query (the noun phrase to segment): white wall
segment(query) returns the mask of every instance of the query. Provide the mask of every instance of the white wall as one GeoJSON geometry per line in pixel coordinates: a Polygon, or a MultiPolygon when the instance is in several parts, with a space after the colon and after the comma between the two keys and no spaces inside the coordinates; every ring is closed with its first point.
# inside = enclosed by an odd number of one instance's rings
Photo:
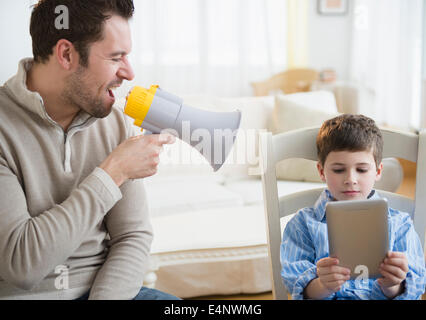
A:
{"type": "MultiPolygon", "coordinates": [[[[422,60],[423,66],[423,79],[425,79],[426,81],[426,0],[424,0],[423,3],[423,62],[422,60]]],[[[425,101],[426,103],[426,99],[425,97],[425,101]]]]}
{"type": "Polygon", "coordinates": [[[421,110],[420,114],[421,120],[421,128],[426,128],[426,0],[424,0],[423,3],[423,57],[422,62],[423,66],[422,79],[423,79],[422,84],[421,110]]]}
{"type": "Polygon", "coordinates": [[[335,16],[320,15],[317,11],[317,0],[309,0],[310,5],[308,18],[309,26],[309,37],[308,41],[309,47],[309,57],[310,67],[319,70],[330,68],[336,71],[339,80],[347,80],[349,71],[350,48],[351,38],[352,8],[350,4],[348,14],[335,16]]]}
{"type": "MultiPolygon", "coordinates": [[[[350,43],[351,7],[349,13],[343,16],[325,16],[317,14],[317,0],[309,0],[309,55],[310,67],[320,70],[327,68],[335,69],[338,74],[339,79],[346,80],[348,76],[348,69],[350,54],[350,43]]],[[[18,1],[0,0],[0,41],[2,49],[0,55],[0,85],[16,73],[17,68],[17,64],[21,58],[25,57],[32,56],[31,43],[31,39],[29,33],[29,22],[31,11],[30,5],[35,2],[31,0],[20,0],[18,1]]]]}
{"type": "Polygon", "coordinates": [[[20,0],[16,1],[6,0],[0,0],[0,41],[1,45],[0,56],[0,86],[2,84],[16,73],[19,60],[24,57],[31,57],[32,53],[31,38],[29,32],[29,24],[32,8],[30,7],[33,1],[27,0],[20,0]]]}

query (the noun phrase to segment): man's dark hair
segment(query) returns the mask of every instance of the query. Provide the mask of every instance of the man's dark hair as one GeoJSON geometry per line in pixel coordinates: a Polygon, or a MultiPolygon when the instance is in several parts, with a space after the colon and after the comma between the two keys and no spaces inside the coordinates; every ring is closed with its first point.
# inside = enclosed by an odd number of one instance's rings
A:
{"type": "Polygon", "coordinates": [[[344,114],[325,121],[319,131],[316,141],[318,157],[321,164],[324,165],[326,159],[329,153],[335,151],[372,151],[377,168],[380,164],[382,159],[383,143],[382,135],[380,130],[372,119],[362,115],[344,114]]]}
{"type": "Polygon", "coordinates": [[[133,0],[40,0],[34,7],[32,12],[30,24],[30,33],[32,38],[33,54],[35,62],[40,63],[45,63],[53,52],[53,48],[61,38],[72,42],[80,57],[80,64],[87,68],[89,54],[90,44],[103,39],[104,22],[113,15],[118,15],[129,20],[133,15],[134,9],[133,0]],[[68,11],[69,23],[68,28],[64,29],[58,28],[55,24],[56,20],[59,15],[55,11],[58,6],[65,6],[68,11]]]}

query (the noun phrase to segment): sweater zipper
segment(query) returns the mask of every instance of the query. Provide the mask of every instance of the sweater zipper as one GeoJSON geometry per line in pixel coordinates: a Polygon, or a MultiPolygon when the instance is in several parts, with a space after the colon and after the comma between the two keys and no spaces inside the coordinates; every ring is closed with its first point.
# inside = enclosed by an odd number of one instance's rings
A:
{"type": "Polygon", "coordinates": [[[71,173],[72,171],[70,161],[71,163],[71,150],[69,141],[68,137],[68,133],[64,131],[64,149],[65,147],[64,154],[64,169],[65,173],[71,173]]]}
{"type": "Polygon", "coordinates": [[[77,127],[83,127],[89,120],[88,118],[84,123],[68,128],[68,129],[67,133],[61,126],[64,136],[64,146],[65,150],[64,159],[64,169],[65,173],[72,173],[71,162],[71,148],[69,140],[69,136],[68,133],[73,129],[75,130],[73,131],[78,131],[77,127]]]}

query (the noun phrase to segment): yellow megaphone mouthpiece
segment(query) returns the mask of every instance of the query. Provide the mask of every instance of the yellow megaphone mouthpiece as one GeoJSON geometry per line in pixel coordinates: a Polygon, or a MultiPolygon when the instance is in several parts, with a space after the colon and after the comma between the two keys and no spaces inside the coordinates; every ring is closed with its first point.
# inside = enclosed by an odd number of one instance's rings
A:
{"type": "Polygon", "coordinates": [[[140,127],[142,124],[150,108],[156,92],[158,86],[152,85],[150,89],[148,90],[144,88],[139,86],[135,86],[129,93],[126,98],[126,105],[124,111],[124,113],[136,120],[135,121],[135,125],[140,127]]]}

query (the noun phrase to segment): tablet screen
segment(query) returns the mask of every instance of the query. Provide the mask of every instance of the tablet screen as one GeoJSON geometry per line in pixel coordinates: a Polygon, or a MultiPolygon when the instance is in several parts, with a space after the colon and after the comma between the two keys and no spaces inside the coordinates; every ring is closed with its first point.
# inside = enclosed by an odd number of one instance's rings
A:
{"type": "Polygon", "coordinates": [[[370,200],[356,200],[328,202],[326,206],[326,215],[330,257],[335,257],[339,259],[339,265],[351,269],[351,279],[360,277],[367,278],[376,278],[381,277],[379,270],[379,266],[383,261],[389,249],[388,232],[388,208],[387,201],[383,199],[372,199],[370,200]]]}

